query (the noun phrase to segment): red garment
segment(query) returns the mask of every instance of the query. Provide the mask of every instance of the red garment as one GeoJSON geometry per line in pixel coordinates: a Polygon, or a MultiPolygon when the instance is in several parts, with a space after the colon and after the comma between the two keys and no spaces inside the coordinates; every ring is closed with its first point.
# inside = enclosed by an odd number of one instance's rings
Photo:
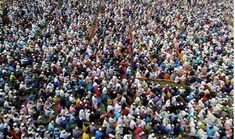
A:
{"type": "Polygon", "coordinates": [[[18,80],[20,81],[24,81],[24,80],[23,76],[19,76],[18,80]]]}
{"type": "Polygon", "coordinates": [[[125,109],[124,108],[121,112],[122,115],[126,115],[126,117],[129,113],[129,110],[125,109]]]}
{"type": "Polygon", "coordinates": [[[57,112],[60,113],[62,109],[62,106],[58,104],[57,108],[57,112]]]}
{"type": "Polygon", "coordinates": [[[220,76],[220,80],[226,81],[225,80],[225,76],[220,76]]]}
{"type": "Polygon", "coordinates": [[[21,135],[19,134],[17,134],[13,131],[15,130],[11,130],[9,133],[10,136],[13,136],[14,139],[20,139],[21,135]]]}
{"type": "Polygon", "coordinates": [[[137,127],[134,132],[136,134],[134,135],[139,135],[143,130],[141,127],[137,127]]]}
{"type": "Polygon", "coordinates": [[[209,89],[208,85],[204,85],[204,87],[205,89],[209,89]]]}
{"type": "Polygon", "coordinates": [[[141,116],[141,118],[146,118],[146,113],[142,113],[141,116]]]}
{"type": "Polygon", "coordinates": [[[0,56],[0,63],[3,63],[7,61],[7,58],[4,56],[0,56]]]}
{"type": "Polygon", "coordinates": [[[86,102],[82,102],[81,106],[86,107],[88,107],[89,106],[87,100],[86,102]]]}
{"type": "Polygon", "coordinates": [[[205,95],[204,97],[203,95],[202,100],[203,103],[207,101],[207,97],[205,95]]]}
{"type": "Polygon", "coordinates": [[[137,135],[136,134],[135,139],[141,139],[143,138],[139,135],[137,135]]]}
{"type": "Polygon", "coordinates": [[[97,97],[98,97],[102,94],[101,93],[100,89],[96,86],[95,88],[94,86],[94,91],[97,97]]]}

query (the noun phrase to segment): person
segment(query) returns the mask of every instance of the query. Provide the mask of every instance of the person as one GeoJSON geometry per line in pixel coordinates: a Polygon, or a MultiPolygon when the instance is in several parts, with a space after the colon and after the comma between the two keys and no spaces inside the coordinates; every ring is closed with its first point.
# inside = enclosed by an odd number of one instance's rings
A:
{"type": "Polygon", "coordinates": [[[90,138],[88,133],[85,131],[84,133],[83,131],[82,139],[89,139],[90,138]]]}
{"type": "Polygon", "coordinates": [[[61,130],[60,137],[60,138],[64,139],[68,139],[69,138],[71,134],[70,133],[65,131],[64,129],[62,132],[61,130]]]}
{"type": "Polygon", "coordinates": [[[98,128],[100,129],[95,132],[95,137],[96,139],[100,139],[103,138],[104,135],[101,128],[98,128]]]}

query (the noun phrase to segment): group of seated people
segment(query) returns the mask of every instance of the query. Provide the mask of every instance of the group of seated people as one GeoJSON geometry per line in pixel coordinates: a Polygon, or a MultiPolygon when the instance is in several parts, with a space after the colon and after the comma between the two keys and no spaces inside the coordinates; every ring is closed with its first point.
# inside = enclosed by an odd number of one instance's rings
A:
{"type": "Polygon", "coordinates": [[[223,1],[206,0],[197,0],[192,3],[184,0],[134,0],[101,0],[93,1],[65,0],[4,0],[1,7],[0,30],[0,139],[79,139],[146,139],[177,138],[228,139],[233,138],[233,39],[233,26],[228,19],[228,15],[232,15],[233,7],[232,0],[223,1]]]}

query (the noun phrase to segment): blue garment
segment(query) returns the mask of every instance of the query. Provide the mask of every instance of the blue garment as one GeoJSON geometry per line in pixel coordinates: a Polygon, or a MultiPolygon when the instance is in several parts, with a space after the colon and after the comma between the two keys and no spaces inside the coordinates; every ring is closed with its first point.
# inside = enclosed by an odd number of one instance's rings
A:
{"type": "Polygon", "coordinates": [[[49,54],[48,57],[48,59],[52,60],[54,57],[54,55],[53,54],[49,54]]]}
{"type": "Polygon", "coordinates": [[[169,123],[166,127],[165,125],[165,131],[166,133],[170,133],[171,131],[171,125],[169,123]]]}
{"type": "Polygon", "coordinates": [[[175,121],[177,117],[175,114],[172,114],[170,117],[171,121],[175,121]]]}
{"type": "Polygon", "coordinates": [[[194,112],[192,112],[189,114],[189,118],[193,118],[194,116],[194,112]]]}
{"type": "Polygon", "coordinates": [[[60,130],[57,128],[56,128],[53,133],[53,134],[55,137],[59,137],[60,135],[60,130]]]}
{"type": "Polygon", "coordinates": [[[117,88],[117,92],[120,93],[124,92],[123,91],[122,87],[118,86],[117,88]]]}
{"type": "Polygon", "coordinates": [[[36,97],[37,96],[31,93],[28,98],[29,100],[33,101],[36,97]]]}
{"type": "Polygon", "coordinates": [[[97,106],[98,105],[102,104],[101,103],[101,98],[100,97],[96,99],[97,106]]]}
{"type": "Polygon", "coordinates": [[[154,65],[154,68],[157,68],[158,66],[158,64],[156,62],[154,65]]]}
{"type": "Polygon", "coordinates": [[[107,94],[102,94],[101,97],[101,101],[106,102],[108,98],[107,94]]]}
{"type": "Polygon", "coordinates": [[[162,63],[161,62],[160,67],[162,67],[162,69],[165,69],[165,65],[166,64],[162,63]]]}
{"type": "Polygon", "coordinates": [[[228,139],[228,137],[226,136],[224,136],[220,139],[228,139]]]}
{"type": "Polygon", "coordinates": [[[214,136],[215,132],[214,128],[212,127],[210,128],[206,128],[206,132],[208,136],[214,136]]]}
{"type": "MultiPolygon", "coordinates": [[[[102,63],[102,65],[105,65],[107,62],[107,60],[103,60],[102,63]]],[[[107,54],[105,52],[102,54],[107,54]]]]}
{"type": "Polygon", "coordinates": [[[54,123],[49,123],[48,126],[48,130],[52,132],[53,130],[54,132],[55,126],[54,128],[54,123]]]}
{"type": "Polygon", "coordinates": [[[46,109],[44,113],[45,115],[45,117],[49,117],[50,113],[51,115],[52,110],[48,110],[46,109]]]}
{"type": "Polygon", "coordinates": [[[85,81],[81,79],[80,81],[79,79],[79,85],[82,86],[86,86],[86,82],[85,81]]]}
{"type": "Polygon", "coordinates": [[[194,99],[194,96],[192,95],[188,95],[190,96],[187,96],[188,101],[192,101],[190,100],[194,99]]]}
{"type": "Polygon", "coordinates": [[[165,131],[165,126],[161,125],[160,128],[161,132],[164,133],[165,131]]]}
{"type": "Polygon", "coordinates": [[[84,57],[89,56],[88,52],[84,52],[83,55],[84,57]]]}
{"type": "Polygon", "coordinates": [[[120,116],[121,118],[121,114],[119,112],[115,112],[115,116],[116,120],[119,119],[120,116]]]}
{"type": "Polygon", "coordinates": [[[68,123],[68,121],[66,120],[62,120],[60,123],[61,126],[65,128],[68,123]]]}
{"type": "Polygon", "coordinates": [[[16,69],[12,66],[9,66],[9,71],[14,72],[15,70],[16,69]]]}
{"type": "Polygon", "coordinates": [[[106,131],[106,135],[107,135],[115,130],[111,129],[113,128],[107,127],[106,131]]]}
{"type": "Polygon", "coordinates": [[[145,55],[143,53],[142,55],[141,53],[140,58],[144,59],[145,55]]]}
{"type": "Polygon", "coordinates": [[[130,77],[131,75],[131,71],[129,70],[127,70],[126,73],[125,73],[127,77],[130,77]]]}
{"type": "Polygon", "coordinates": [[[151,120],[150,116],[147,116],[145,120],[146,123],[148,123],[152,122],[152,118],[151,120]]]}
{"type": "Polygon", "coordinates": [[[178,60],[176,60],[175,65],[176,63],[176,67],[180,67],[181,66],[181,62],[178,60]]]}
{"type": "Polygon", "coordinates": [[[55,88],[56,88],[60,86],[59,82],[55,82],[53,83],[54,87],[55,88]]]}
{"type": "Polygon", "coordinates": [[[103,137],[103,133],[100,131],[96,131],[95,135],[96,139],[101,139],[103,137]]]}
{"type": "Polygon", "coordinates": [[[180,132],[184,132],[184,128],[181,124],[180,128],[180,132]]]}
{"type": "Polygon", "coordinates": [[[36,88],[36,84],[33,82],[31,86],[33,87],[31,88],[36,88]]]}
{"type": "Polygon", "coordinates": [[[72,123],[76,120],[75,116],[71,114],[69,118],[69,122],[72,123]]]}
{"type": "Polygon", "coordinates": [[[205,102],[204,103],[207,108],[209,105],[209,101],[207,101],[205,102]]]}
{"type": "Polygon", "coordinates": [[[87,87],[88,92],[89,91],[93,91],[94,88],[90,83],[87,87]]]}

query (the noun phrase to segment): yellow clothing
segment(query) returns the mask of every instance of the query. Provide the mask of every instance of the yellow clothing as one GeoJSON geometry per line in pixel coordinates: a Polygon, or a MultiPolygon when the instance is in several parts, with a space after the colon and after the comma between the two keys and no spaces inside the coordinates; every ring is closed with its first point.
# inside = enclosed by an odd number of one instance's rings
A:
{"type": "Polygon", "coordinates": [[[171,97],[171,93],[169,92],[167,92],[167,97],[170,98],[171,97]]]}
{"type": "Polygon", "coordinates": [[[58,103],[59,102],[59,98],[56,96],[52,99],[54,103],[58,103]]]}
{"type": "Polygon", "coordinates": [[[84,132],[88,131],[89,126],[87,126],[83,124],[82,132],[83,131],[84,132]]]}
{"type": "Polygon", "coordinates": [[[88,134],[84,132],[82,136],[82,139],[90,139],[89,134],[88,134]]]}
{"type": "Polygon", "coordinates": [[[77,98],[76,103],[76,105],[79,105],[81,101],[79,98],[77,98]]]}

